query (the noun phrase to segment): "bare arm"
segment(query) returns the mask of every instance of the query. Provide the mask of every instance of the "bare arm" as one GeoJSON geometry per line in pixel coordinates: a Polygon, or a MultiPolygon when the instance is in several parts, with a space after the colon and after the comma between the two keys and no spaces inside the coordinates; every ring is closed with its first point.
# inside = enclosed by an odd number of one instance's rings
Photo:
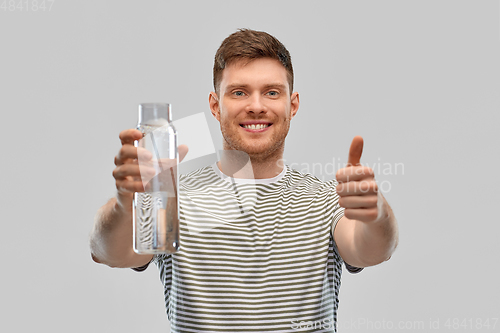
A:
{"type": "Polygon", "coordinates": [[[133,251],[133,239],[131,206],[130,209],[120,206],[116,198],[112,198],[103,206],[99,210],[96,215],[94,226],[91,236],[90,244],[92,257],[94,261],[105,264],[111,267],[132,268],[143,266],[150,262],[153,257],[152,255],[139,255],[133,251]]]}

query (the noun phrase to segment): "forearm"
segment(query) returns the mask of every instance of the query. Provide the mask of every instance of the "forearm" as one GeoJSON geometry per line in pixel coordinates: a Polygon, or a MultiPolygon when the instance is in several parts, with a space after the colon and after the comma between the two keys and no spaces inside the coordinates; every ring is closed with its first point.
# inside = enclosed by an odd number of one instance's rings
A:
{"type": "Polygon", "coordinates": [[[364,265],[364,267],[376,265],[390,258],[397,246],[399,237],[397,221],[391,209],[386,200],[382,197],[382,205],[381,210],[384,214],[378,217],[376,221],[369,223],[359,221],[355,221],[354,234],[354,241],[357,252],[357,256],[364,265]]]}
{"type": "Polygon", "coordinates": [[[129,200],[125,200],[126,204],[119,204],[116,198],[111,199],[103,206],[99,210],[96,215],[94,225],[90,239],[90,245],[92,257],[96,262],[105,264],[112,267],[125,267],[129,259],[133,252],[133,242],[131,194],[129,200]]]}

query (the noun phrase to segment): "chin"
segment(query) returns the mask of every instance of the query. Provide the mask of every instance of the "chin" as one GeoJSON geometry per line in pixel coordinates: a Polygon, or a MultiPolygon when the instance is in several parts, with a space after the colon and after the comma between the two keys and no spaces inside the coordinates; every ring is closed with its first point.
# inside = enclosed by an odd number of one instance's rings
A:
{"type": "Polygon", "coordinates": [[[245,152],[247,154],[253,159],[257,159],[261,160],[271,156],[279,152],[283,153],[284,149],[284,140],[286,136],[286,132],[281,135],[274,135],[270,138],[250,139],[237,135],[231,134],[223,130],[222,132],[223,136],[223,146],[225,150],[233,150],[245,152]]]}
{"type": "Polygon", "coordinates": [[[281,144],[277,145],[254,145],[246,147],[242,147],[243,151],[247,153],[250,157],[251,159],[258,160],[263,160],[281,151],[282,154],[284,146],[281,144]]]}

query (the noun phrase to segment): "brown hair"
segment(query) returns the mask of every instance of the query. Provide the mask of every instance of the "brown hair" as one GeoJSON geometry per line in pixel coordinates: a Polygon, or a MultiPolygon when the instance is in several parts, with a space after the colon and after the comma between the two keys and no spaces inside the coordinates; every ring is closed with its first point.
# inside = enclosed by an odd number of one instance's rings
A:
{"type": "Polygon", "coordinates": [[[221,44],[215,55],[213,71],[213,82],[216,93],[218,92],[222,78],[222,71],[230,64],[238,60],[244,59],[249,61],[260,58],[270,58],[278,60],[284,66],[287,71],[287,77],[290,91],[290,95],[293,91],[293,70],[290,53],[280,41],[266,32],[247,29],[239,29],[238,31],[228,36],[221,44]]]}

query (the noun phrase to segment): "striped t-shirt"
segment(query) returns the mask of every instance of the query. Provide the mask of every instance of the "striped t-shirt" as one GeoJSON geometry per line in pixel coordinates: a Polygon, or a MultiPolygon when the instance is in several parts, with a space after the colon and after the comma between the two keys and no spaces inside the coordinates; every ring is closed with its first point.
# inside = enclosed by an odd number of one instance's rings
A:
{"type": "Polygon", "coordinates": [[[179,177],[180,226],[180,250],[172,255],[156,255],[153,260],[159,268],[161,280],[164,286],[165,304],[172,332],[336,332],[336,316],[342,266],[342,261],[333,239],[332,229],[343,215],[343,210],[338,204],[338,196],[335,191],[336,181],[323,182],[309,174],[304,174],[285,166],[283,172],[275,178],[254,180],[230,178],[221,173],[215,164],[179,177]]]}

